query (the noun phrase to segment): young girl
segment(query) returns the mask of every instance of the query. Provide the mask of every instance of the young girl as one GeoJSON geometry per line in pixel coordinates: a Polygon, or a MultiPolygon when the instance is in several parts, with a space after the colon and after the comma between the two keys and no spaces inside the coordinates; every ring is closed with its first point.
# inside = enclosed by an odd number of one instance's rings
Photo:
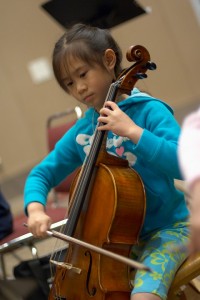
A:
{"type": "Polygon", "coordinates": [[[191,212],[190,221],[190,237],[189,250],[192,252],[200,251],[200,161],[199,157],[200,149],[200,106],[199,109],[187,116],[183,123],[182,130],[179,140],[179,149],[178,147],[180,165],[187,185],[188,191],[191,197],[190,200],[190,208],[191,212]]]}
{"type": "Polygon", "coordinates": [[[134,88],[130,96],[126,95],[118,95],[117,104],[109,100],[104,107],[104,103],[110,85],[117,77],[122,70],[121,65],[122,56],[119,48],[108,31],[80,24],[76,24],[63,35],[56,44],[53,54],[53,67],[56,79],[62,88],[79,102],[84,103],[88,108],[83,118],[79,120],[64,136],[57,144],[54,150],[38,165],[33,169],[27,179],[25,187],[25,206],[28,216],[28,227],[35,236],[44,236],[51,223],[51,219],[45,214],[45,206],[48,192],[76,168],[81,165],[88,154],[97,122],[105,123],[97,130],[108,130],[107,147],[108,152],[128,160],[130,165],[139,173],[145,186],[147,207],[144,224],[141,231],[139,244],[133,247],[132,257],[150,267],[154,272],[150,273],[142,271],[136,272],[133,290],[131,294],[131,300],[151,300],[166,299],[169,288],[177,269],[186,257],[185,253],[170,253],[169,249],[171,244],[178,244],[187,240],[188,234],[188,212],[183,194],[174,187],[174,178],[181,178],[177,158],[177,141],[180,129],[173,116],[173,112],[169,106],[160,100],[154,98],[134,88]]]}

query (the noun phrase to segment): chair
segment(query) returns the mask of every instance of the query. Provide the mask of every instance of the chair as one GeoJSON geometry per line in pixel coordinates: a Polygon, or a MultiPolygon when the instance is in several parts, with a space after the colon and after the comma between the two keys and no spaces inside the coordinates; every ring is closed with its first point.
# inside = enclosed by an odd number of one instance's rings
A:
{"type": "MultiPolygon", "coordinates": [[[[18,286],[25,284],[18,279],[13,279],[12,282],[7,278],[7,273],[5,261],[5,254],[10,253],[21,262],[21,258],[17,255],[15,250],[22,247],[25,247],[29,249],[33,258],[39,258],[38,250],[36,245],[41,239],[34,238],[31,233],[27,233],[27,229],[23,225],[26,221],[27,217],[23,214],[19,215],[14,217],[14,228],[13,233],[9,234],[7,237],[0,241],[0,268],[2,272],[2,277],[1,282],[4,287],[3,291],[0,289],[0,297],[2,291],[6,294],[1,296],[1,299],[4,295],[5,299],[12,299],[13,295],[15,295],[16,299],[23,299],[20,291],[19,296],[15,291],[18,286]]],[[[67,110],[63,112],[54,114],[48,118],[47,123],[47,135],[48,151],[52,151],[56,143],[70,127],[74,125],[77,120],[82,116],[82,112],[79,107],[75,107],[75,108],[67,110]],[[66,118],[65,122],[63,120],[66,118]]],[[[52,207],[48,201],[47,208],[47,214],[52,218],[53,222],[51,229],[58,230],[64,224],[66,224],[67,219],[63,220],[66,216],[66,206],[58,207],[52,207]]],[[[73,174],[64,180],[61,184],[54,188],[55,195],[60,194],[67,194],[69,191],[70,185],[73,178],[73,174]]],[[[30,285],[30,290],[35,290],[35,283],[31,281],[26,283],[30,285]]],[[[23,298],[24,300],[29,298],[23,298]]],[[[28,297],[27,292],[26,297],[28,297]]]]}
{"type": "MultiPolygon", "coordinates": [[[[82,112],[81,108],[77,106],[77,107],[62,112],[56,113],[50,116],[47,120],[47,140],[48,150],[49,152],[53,150],[55,145],[58,141],[75,123],[82,116],[82,112]]],[[[53,189],[55,203],[58,205],[58,195],[66,195],[69,191],[71,183],[74,177],[75,171],[71,174],[63,181],[57,186],[53,189]]]]}
{"type": "MultiPolygon", "coordinates": [[[[173,300],[186,299],[184,295],[184,291],[189,287],[187,286],[191,286],[192,282],[196,277],[200,275],[200,254],[198,253],[193,257],[188,257],[184,263],[182,264],[177,272],[175,277],[170,288],[168,295],[168,300],[173,300]]],[[[200,292],[198,289],[197,293],[199,294],[200,292]]]]}
{"type": "MultiPolygon", "coordinates": [[[[33,258],[37,258],[38,256],[38,251],[36,245],[37,242],[41,241],[41,239],[35,239],[31,233],[27,233],[27,228],[22,223],[26,223],[27,217],[23,214],[21,215],[14,218],[14,224],[13,233],[12,233],[2,240],[0,242],[0,268],[2,271],[2,278],[5,279],[7,278],[5,261],[4,259],[4,255],[8,253],[12,253],[12,255],[20,261],[21,259],[16,255],[15,254],[15,250],[23,246],[27,247],[30,251],[33,258]]],[[[53,223],[51,228],[56,230],[60,228],[62,224],[66,224],[66,219],[64,219],[66,215],[66,208],[62,207],[54,208],[47,206],[47,213],[52,219],[53,223]]]]}
{"type": "MultiPolygon", "coordinates": [[[[200,277],[200,253],[198,253],[194,256],[190,257],[188,257],[178,270],[173,281],[168,294],[168,300],[179,300],[186,299],[184,295],[184,290],[185,290],[190,286],[192,285],[193,280],[195,280],[199,275],[200,277]]],[[[190,196],[187,191],[186,185],[185,185],[184,181],[176,180],[175,179],[175,184],[176,188],[184,193],[186,197],[186,201],[189,205],[188,200],[190,196]]],[[[200,289],[196,292],[200,293],[200,289]]]]}
{"type": "MultiPolygon", "coordinates": [[[[45,295],[48,293],[49,283],[45,279],[43,284],[43,275],[46,274],[46,271],[42,271],[40,264],[40,258],[36,248],[35,244],[39,242],[44,241],[45,238],[42,239],[36,238],[30,233],[27,233],[23,235],[3,243],[0,247],[0,258],[1,266],[3,273],[3,278],[0,279],[0,298],[3,300],[10,300],[14,299],[19,300],[35,300],[33,299],[43,300],[47,299],[45,295]],[[33,262],[32,267],[33,268],[35,277],[25,277],[7,278],[7,276],[4,261],[4,255],[10,252],[12,253],[20,247],[26,247],[30,248],[32,254],[33,260],[31,260],[27,263],[33,262]]],[[[67,219],[63,220],[52,224],[51,230],[59,231],[63,225],[67,224],[67,219]]],[[[65,247],[60,249],[61,251],[66,250],[67,246],[66,244],[65,247]]],[[[44,256],[46,262],[48,262],[48,256],[44,256]]],[[[45,265],[45,269],[49,267],[45,265]]],[[[49,237],[47,235],[46,239],[49,237]]]]}

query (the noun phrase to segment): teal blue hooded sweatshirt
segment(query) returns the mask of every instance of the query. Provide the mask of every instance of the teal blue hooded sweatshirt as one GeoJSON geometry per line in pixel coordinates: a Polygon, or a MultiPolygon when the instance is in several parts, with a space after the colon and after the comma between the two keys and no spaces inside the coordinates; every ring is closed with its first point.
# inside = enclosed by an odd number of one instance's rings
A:
{"type": "MultiPolygon", "coordinates": [[[[172,109],[166,104],[160,100],[156,99],[145,93],[140,92],[137,88],[134,88],[130,96],[126,99],[118,103],[119,108],[123,111],[139,126],[144,129],[143,133],[137,144],[135,144],[127,138],[118,136],[109,131],[107,141],[107,151],[112,154],[128,160],[131,167],[138,172],[144,184],[146,195],[146,213],[144,223],[141,232],[141,238],[153,231],[170,226],[176,222],[188,219],[188,210],[183,193],[177,190],[174,185],[174,179],[182,179],[178,163],[177,154],[177,143],[180,131],[180,127],[174,117],[172,109]]],[[[24,194],[25,200],[25,211],[28,204],[34,201],[40,202],[45,205],[48,194],[51,189],[62,181],[69,174],[78,167],[82,165],[86,155],[88,155],[92,141],[99,114],[91,107],[86,112],[83,118],[77,121],[75,125],[66,133],[56,145],[54,150],[50,153],[36,166],[31,171],[26,181],[24,194]]]]}

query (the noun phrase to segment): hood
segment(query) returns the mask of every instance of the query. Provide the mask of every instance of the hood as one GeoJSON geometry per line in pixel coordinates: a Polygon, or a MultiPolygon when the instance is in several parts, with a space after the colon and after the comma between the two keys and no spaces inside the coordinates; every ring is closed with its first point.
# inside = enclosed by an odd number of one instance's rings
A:
{"type": "Polygon", "coordinates": [[[173,109],[166,103],[159,99],[155,98],[148,94],[144,92],[141,92],[138,88],[134,88],[131,92],[131,95],[129,97],[122,101],[118,103],[119,107],[121,108],[125,106],[127,107],[127,106],[131,105],[138,103],[136,104],[143,103],[149,101],[158,101],[165,105],[169,111],[173,114],[174,114],[173,109]]]}

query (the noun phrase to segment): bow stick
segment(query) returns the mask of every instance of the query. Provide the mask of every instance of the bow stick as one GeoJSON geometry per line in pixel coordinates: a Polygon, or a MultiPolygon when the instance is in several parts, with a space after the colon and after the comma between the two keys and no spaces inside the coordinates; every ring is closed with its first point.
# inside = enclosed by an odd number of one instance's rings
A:
{"type": "MultiPolygon", "coordinates": [[[[61,240],[73,243],[73,244],[77,244],[81,246],[89,249],[97,253],[110,257],[128,265],[136,269],[138,269],[150,272],[152,271],[151,269],[143,264],[136,261],[122,256],[115,253],[113,253],[109,251],[96,246],[83,241],[77,239],[54,230],[47,230],[46,232],[48,236],[52,236],[61,240]]],[[[28,227],[27,223],[26,225],[25,223],[24,226],[28,227]]]]}

